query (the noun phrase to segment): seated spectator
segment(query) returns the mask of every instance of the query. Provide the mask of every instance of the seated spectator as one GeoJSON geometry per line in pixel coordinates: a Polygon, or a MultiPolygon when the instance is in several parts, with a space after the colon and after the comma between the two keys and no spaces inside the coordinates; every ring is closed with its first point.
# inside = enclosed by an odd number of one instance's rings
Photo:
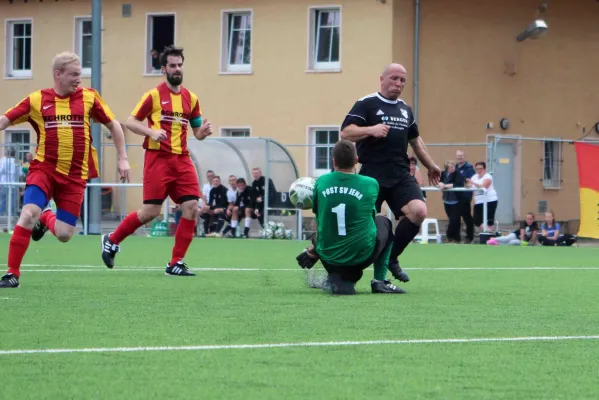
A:
{"type": "Polygon", "coordinates": [[[483,223],[486,223],[489,231],[493,231],[495,223],[495,217],[498,201],[498,196],[494,188],[492,176],[486,172],[486,162],[479,162],[475,164],[476,174],[466,181],[466,187],[485,188],[487,193],[475,193],[475,202],[473,215],[474,225],[481,229],[483,223]],[[483,221],[483,205],[486,200],[487,206],[487,221],[483,221]]]}
{"type": "Polygon", "coordinates": [[[228,206],[227,195],[227,190],[221,183],[219,175],[212,178],[212,187],[208,201],[208,205],[204,207],[201,217],[204,221],[204,231],[206,235],[215,236],[219,235],[222,228],[225,222],[225,212],[228,206]],[[216,227],[213,232],[211,229],[211,224],[215,219],[217,223],[216,227]]]}
{"type": "Polygon", "coordinates": [[[554,213],[551,211],[547,211],[545,214],[545,220],[546,222],[542,224],[541,229],[541,234],[538,239],[540,243],[544,246],[571,246],[576,243],[577,239],[575,235],[563,234],[560,233],[560,224],[555,221],[554,213]]]}
{"type": "Polygon", "coordinates": [[[246,182],[244,178],[239,178],[237,181],[237,198],[233,210],[231,224],[227,227],[223,233],[226,237],[233,238],[235,237],[235,229],[237,228],[239,221],[245,218],[245,226],[242,238],[248,238],[251,225],[252,219],[257,219],[258,217],[255,212],[256,197],[256,193],[252,187],[246,185],[246,182]]]}
{"type": "Polygon", "coordinates": [[[445,164],[445,169],[442,173],[438,187],[444,191],[442,196],[446,213],[449,221],[446,233],[446,236],[449,242],[459,243],[461,240],[460,228],[461,230],[461,217],[460,210],[458,206],[459,200],[456,192],[452,191],[446,191],[446,189],[451,189],[455,187],[463,187],[464,183],[464,180],[461,174],[456,169],[454,161],[448,160],[445,164]]]}
{"type": "Polygon", "coordinates": [[[231,220],[232,213],[237,197],[237,179],[235,175],[230,175],[228,181],[231,189],[227,190],[227,194],[228,206],[226,212],[226,218],[229,223],[231,220]]]}
{"type": "Polygon", "coordinates": [[[206,172],[206,180],[202,187],[201,192],[201,196],[198,202],[197,230],[199,236],[205,236],[204,225],[201,221],[201,216],[203,212],[209,210],[208,202],[210,193],[212,189],[212,179],[215,175],[211,169],[206,172]]]}
{"type": "Polygon", "coordinates": [[[535,214],[531,212],[526,215],[525,220],[521,222],[520,227],[507,235],[490,239],[486,244],[493,245],[501,244],[499,245],[534,245],[536,242],[539,229],[535,219],[535,214]]]}

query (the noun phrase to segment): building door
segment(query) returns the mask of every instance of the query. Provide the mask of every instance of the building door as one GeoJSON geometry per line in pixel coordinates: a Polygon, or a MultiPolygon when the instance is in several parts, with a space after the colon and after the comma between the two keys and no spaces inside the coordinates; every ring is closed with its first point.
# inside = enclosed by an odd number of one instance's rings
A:
{"type": "Polygon", "coordinates": [[[493,163],[493,184],[498,196],[498,204],[495,219],[501,224],[513,224],[515,219],[514,200],[514,165],[515,151],[514,144],[500,140],[496,143],[493,160],[488,160],[493,163]]]}

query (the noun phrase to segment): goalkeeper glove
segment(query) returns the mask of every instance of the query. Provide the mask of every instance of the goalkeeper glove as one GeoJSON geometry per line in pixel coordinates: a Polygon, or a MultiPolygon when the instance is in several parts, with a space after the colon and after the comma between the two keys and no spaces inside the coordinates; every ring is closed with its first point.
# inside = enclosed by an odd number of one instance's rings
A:
{"type": "Polygon", "coordinates": [[[314,245],[311,245],[296,257],[298,264],[302,269],[311,269],[316,263],[319,259],[318,254],[314,250],[314,245]]]}

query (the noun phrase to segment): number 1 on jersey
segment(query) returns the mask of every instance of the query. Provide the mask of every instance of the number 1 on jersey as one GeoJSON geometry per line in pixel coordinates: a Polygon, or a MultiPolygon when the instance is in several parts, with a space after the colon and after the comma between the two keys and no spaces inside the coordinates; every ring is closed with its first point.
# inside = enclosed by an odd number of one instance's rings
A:
{"type": "Polygon", "coordinates": [[[332,208],[332,212],[336,214],[337,214],[337,219],[338,235],[342,236],[346,236],[346,222],[345,224],[346,219],[345,216],[346,206],[343,202],[336,207],[332,208]]]}

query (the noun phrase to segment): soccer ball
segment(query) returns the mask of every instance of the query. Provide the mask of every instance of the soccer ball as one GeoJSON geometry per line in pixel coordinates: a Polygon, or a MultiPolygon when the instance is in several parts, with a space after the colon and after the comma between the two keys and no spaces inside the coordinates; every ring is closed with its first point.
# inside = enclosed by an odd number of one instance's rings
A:
{"type": "Polygon", "coordinates": [[[277,229],[274,233],[274,238],[279,239],[284,239],[285,235],[285,231],[282,229],[277,229]]]}
{"type": "Polygon", "coordinates": [[[285,239],[288,239],[289,240],[293,238],[293,234],[292,230],[287,229],[286,231],[285,229],[285,239]]]}
{"type": "Polygon", "coordinates": [[[290,198],[291,203],[297,208],[305,210],[311,209],[313,204],[313,193],[315,184],[315,180],[310,177],[303,177],[298,179],[292,183],[289,190],[290,198]]]}

